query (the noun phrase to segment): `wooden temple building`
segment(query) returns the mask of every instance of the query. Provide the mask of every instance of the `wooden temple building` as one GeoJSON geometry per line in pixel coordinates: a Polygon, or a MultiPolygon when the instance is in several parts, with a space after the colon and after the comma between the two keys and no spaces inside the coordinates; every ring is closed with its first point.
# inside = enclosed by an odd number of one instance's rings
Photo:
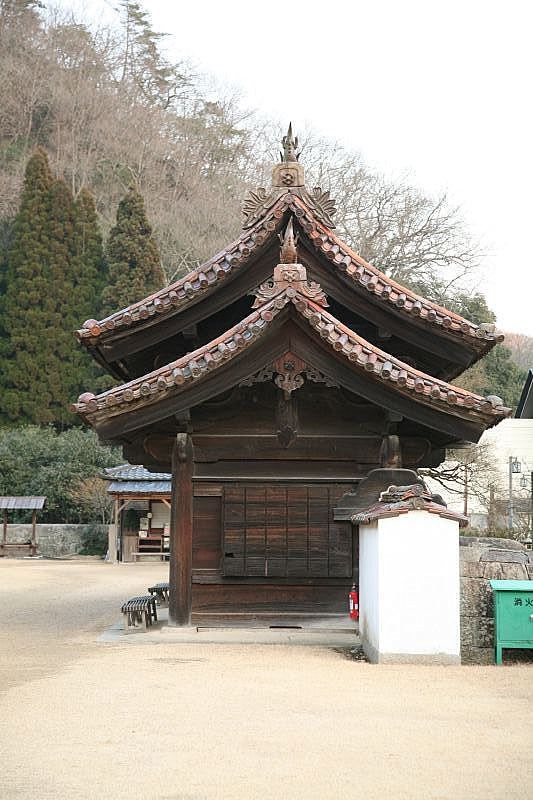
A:
{"type": "Polygon", "coordinates": [[[170,543],[170,623],[180,625],[212,615],[344,611],[347,593],[357,573],[357,530],[342,513],[365,477],[375,491],[387,488],[392,471],[437,465],[445,458],[445,448],[463,441],[476,442],[484,430],[510,414],[498,397],[480,397],[450,383],[502,339],[490,324],[478,326],[403,287],[363,259],[335,235],[334,204],[327,191],[307,189],[290,127],[279,163],[273,167],[272,188],[252,191],[242,207],[245,218],[241,236],[210,260],[176,282],[99,321],[89,319],[77,333],[80,342],[121,384],[99,395],[83,393],[73,409],[105,439],[122,444],[126,459],[156,472],[172,472],[170,543]]]}

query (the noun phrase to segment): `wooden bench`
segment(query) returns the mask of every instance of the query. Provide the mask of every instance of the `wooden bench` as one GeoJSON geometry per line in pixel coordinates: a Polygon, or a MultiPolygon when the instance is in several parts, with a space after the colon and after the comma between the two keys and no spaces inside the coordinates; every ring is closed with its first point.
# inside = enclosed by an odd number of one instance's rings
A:
{"type": "Polygon", "coordinates": [[[133,628],[144,623],[145,631],[157,621],[156,598],[151,594],[149,595],[139,596],[132,598],[124,603],[121,608],[123,616],[125,630],[133,628]]]}
{"type": "Polygon", "coordinates": [[[156,552],[140,551],[133,551],[131,554],[134,562],[136,562],[139,556],[155,556],[162,560],[167,560],[171,554],[168,552],[160,551],[156,552]]]}
{"type": "Polygon", "coordinates": [[[148,588],[148,592],[153,596],[155,596],[157,604],[161,606],[165,605],[168,606],[169,598],[169,582],[160,582],[148,588]]]}

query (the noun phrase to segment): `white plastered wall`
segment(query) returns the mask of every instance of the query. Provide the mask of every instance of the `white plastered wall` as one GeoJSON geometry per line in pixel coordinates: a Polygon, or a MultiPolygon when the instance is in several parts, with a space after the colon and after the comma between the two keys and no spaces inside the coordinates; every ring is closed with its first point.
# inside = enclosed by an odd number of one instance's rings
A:
{"type": "Polygon", "coordinates": [[[420,661],[450,663],[458,663],[460,658],[459,561],[459,540],[458,523],[424,511],[414,510],[400,516],[383,518],[369,525],[360,525],[359,601],[360,605],[360,630],[363,646],[368,657],[375,662],[398,661],[420,661]]]}
{"type": "Polygon", "coordinates": [[[162,528],[170,522],[170,510],[168,506],[161,501],[153,500],[151,506],[152,515],[151,524],[151,528],[162,528]]]}

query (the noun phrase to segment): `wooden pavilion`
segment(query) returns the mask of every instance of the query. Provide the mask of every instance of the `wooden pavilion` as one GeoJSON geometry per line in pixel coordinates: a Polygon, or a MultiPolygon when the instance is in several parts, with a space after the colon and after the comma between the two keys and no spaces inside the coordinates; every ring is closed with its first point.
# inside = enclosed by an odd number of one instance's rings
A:
{"type": "Polygon", "coordinates": [[[170,504],[171,496],[171,475],[167,473],[153,473],[138,465],[126,464],[105,469],[104,478],[108,481],[107,492],[113,499],[113,523],[109,528],[108,560],[130,562],[154,557],[164,559],[169,557],[170,504]]]}
{"type": "Polygon", "coordinates": [[[0,509],[3,515],[3,525],[2,538],[0,542],[0,556],[3,557],[8,555],[17,556],[23,554],[27,554],[34,557],[37,553],[36,520],[38,511],[43,509],[46,499],[44,496],[2,496],[0,499],[0,509]],[[18,512],[23,511],[31,511],[32,513],[30,538],[24,542],[12,542],[8,541],[8,513],[12,511],[18,512]]]}
{"type": "Polygon", "coordinates": [[[80,342],[121,384],[99,395],[83,393],[73,408],[105,438],[122,444],[127,459],[153,470],[172,472],[170,585],[170,623],[183,625],[208,615],[328,611],[344,608],[348,588],[357,572],[356,531],[347,523],[333,519],[341,497],[355,489],[372,470],[406,468],[437,465],[444,459],[446,447],[462,441],[476,442],[484,430],[510,414],[498,397],[483,398],[449,383],[502,339],[490,324],[476,325],[399,285],[354,252],[334,234],[334,204],[327,191],[307,189],[291,128],[283,139],[282,161],[273,167],[272,189],[252,191],[242,207],[245,219],[241,235],[212,259],[171,285],[100,321],[88,320],[77,333],[80,342]]]}

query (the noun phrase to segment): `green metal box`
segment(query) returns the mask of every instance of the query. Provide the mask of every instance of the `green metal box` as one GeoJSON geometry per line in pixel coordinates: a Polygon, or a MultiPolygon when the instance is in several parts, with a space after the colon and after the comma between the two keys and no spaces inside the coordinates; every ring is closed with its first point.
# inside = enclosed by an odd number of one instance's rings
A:
{"type": "Polygon", "coordinates": [[[495,637],[495,658],[496,664],[502,664],[502,649],[507,648],[533,648],[533,580],[491,580],[490,583],[494,593],[495,637]]]}

